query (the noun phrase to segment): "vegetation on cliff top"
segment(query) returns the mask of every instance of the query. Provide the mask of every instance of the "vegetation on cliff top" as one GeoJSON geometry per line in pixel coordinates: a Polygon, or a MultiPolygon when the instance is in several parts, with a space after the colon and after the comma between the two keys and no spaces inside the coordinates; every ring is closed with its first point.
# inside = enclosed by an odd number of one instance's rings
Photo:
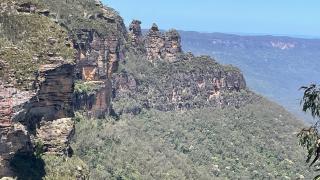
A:
{"type": "MultiPolygon", "coordinates": [[[[90,167],[90,178],[95,179],[209,179],[215,178],[256,179],[279,179],[312,177],[312,173],[303,164],[303,152],[299,149],[293,134],[297,129],[304,125],[296,120],[280,107],[260,97],[256,102],[236,108],[232,107],[220,108],[207,107],[185,111],[161,112],[153,109],[143,110],[136,117],[125,113],[117,121],[111,118],[100,120],[86,120],[77,114],[76,134],[73,144],[76,156],[69,158],[50,156],[43,156],[39,159],[31,159],[27,164],[23,157],[17,156],[12,163],[21,177],[29,178],[46,176],[47,179],[76,179],[82,172],[87,173],[85,166],[78,156],[90,167]],[[40,160],[39,164],[31,164],[40,160]]],[[[30,13],[16,14],[1,14],[0,39],[0,75],[19,87],[27,89],[31,88],[35,72],[41,64],[49,63],[57,57],[62,57],[63,62],[73,62],[74,51],[67,39],[68,34],[74,35],[80,29],[95,30],[101,35],[119,35],[119,25],[123,26],[121,18],[111,8],[109,12],[103,12],[100,6],[93,0],[70,1],[52,0],[22,0],[19,2],[32,2],[50,10],[50,17],[30,13]],[[10,79],[12,75],[16,79],[10,79]]],[[[177,72],[188,74],[191,70],[200,74],[204,72],[209,73],[217,71],[239,73],[238,69],[231,66],[222,66],[208,57],[203,56],[186,61],[181,61],[169,64],[165,62],[150,63],[142,58],[135,58],[129,57],[126,62],[120,66],[120,71],[126,71],[132,74],[143,85],[155,84],[159,89],[164,88],[173,78],[173,74],[177,72]]],[[[140,99],[128,98],[116,102],[118,106],[142,106],[140,99]]],[[[89,93],[93,90],[90,84],[79,82],[75,84],[75,93],[89,93]]],[[[234,93],[236,96],[250,96],[249,92],[245,90],[234,93]]],[[[137,98],[153,98],[156,102],[158,97],[151,93],[146,96],[137,98]]]]}
{"type": "Polygon", "coordinates": [[[0,14],[0,61],[6,62],[0,70],[0,75],[7,81],[12,81],[16,86],[21,88],[30,89],[35,78],[34,74],[38,69],[40,65],[47,64],[59,61],[72,63],[74,60],[74,50],[65,44],[69,43],[66,39],[67,37],[67,32],[62,28],[47,18],[36,14],[31,14],[27,15],[23,14],[0,14]],[[13,79],[9,76],[14,76],[14,79],[13,79]]]}
{"type": "MultiPolygon", "coordinates": [[[[225,66],[221,65],[211,58],[207,56],[193,57],[189,59],[181,59],[175,62],[169,62],[162,60],[151,62],[146,59],[143,55],[128,54],[127,58],[120,64],[118,71],[114,74],[115,86],[120,82],[122,77],[127,78],[130,84],[130,88],[119,93],[115,92],[115,96],[113,100],[113,107],[116,112],[129,111],[138,111],[142,108],[155,108],[159,110],[171,110],[179,106],[183,108],[187,108],[213,106],[218,100],[208,98],[208,94],[212,93],[211,84],[216,79],[226,79],[227,76],[239,85],[237,90],[223,90],[219,91],[220,98],[226,103],[221,103],[222,106],[228,103],[235,105],[239,105],[254,98],[253,93],[245,88],[245,82],[241,74],[240,70],[232,66],[225,66]],[[179,100],[175,102],[171,101],[173,91],[178,92],[179,100]],[[207,83],[203,89],[199,88],[199,82],[202,80],[207,83]],[[125,102],[131,102],[126,104],[125,102]]],[[[233,84],[228,82],[227,84],[233,88],[233,84]]],[[[116,92],[119,87],[114,87],[116,92]]]]}
{"type": "MultiPolygon", "coordinates": [[[[35,5],[37,9],[36,12],[16,13],[9,8],[1,10],[0,17],[0,75],[4,80],[14,84],[17,87],[24,89],[32,89],[32,83],[34,79],[34,74],[38,69],[40,65],[47,64],[56,63],[61,61],[70,63],[75,60],[75,52],[69,39],[70,35],[75,41],[77,38],[77,32],[82,29],[93,30],[102,36],[111,36],[124,37],[120,35],[125,29],[121,18],[116,11],[108,7],[103,8],[94,0],[60,1],[62,0],[17,0],[15,8],[26,3],[31,3],[35,5]],[[49,11],[48,17],[38,14],[37,10],[42,11],[49,11]]],[[[13,7],[13,1],[9,0],[5,0],[2,7],[6,7],[5,3],[9,4],[13,7]]]]}
{"type": "Polygon", "coordinates": [[[83,29],[94,30],[100,34],[100,35],[105,36],[112,34],[122,33],[118,31],[118,26],[123,26],[121,18],[116,11],[109,7],[104,6],[104,11],[101,7],[95,0],[80,0],[74,1],[68,2],[70,1],[52,0],[42,0],[49,10],[55,13],[54,19],[60,23],[63,26],[67,28],[69,32],[74,33],[78,30],[83,29]]]}
{"type": "Polygon", "coordinates": [[[152,62],[148,61],[143,55],[138,56],[133,54],[128,54],[126,60],[121,63],[118,72],[120,72],[123,70],[133,74],[136,78],[146,78],[152,76],[157,76],[158,78],[167,74],[178,72],[204,71],[208,71],[212,70],[219,71],[241,73],[237,67],[230,65],[222,65],[217,62],[212,58],[208,56],[201,56],[195,57],[190,60],[181,60],[173,63],[164,61],[160,61],[152,62]]]}

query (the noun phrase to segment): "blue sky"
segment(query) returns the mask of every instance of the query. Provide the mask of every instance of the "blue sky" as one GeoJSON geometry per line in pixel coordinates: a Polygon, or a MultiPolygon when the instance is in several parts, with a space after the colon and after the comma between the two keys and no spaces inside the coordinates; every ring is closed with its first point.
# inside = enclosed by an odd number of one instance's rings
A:
{"type": "Polygon", "coordinates": [[[315,37],[320,37],[320,0],[103,0],[104,4],[112,7],[118,11],[125,21],[126,25],[133,19],[138,19],[142,21],[142,28],[149,28],[153,22],[156,22],[161,29],[166,29],[175,28],[181,30],[188,30],[204,32],[218,32],[248,34],[262,34],[285,35],[297,35],[315,37]]]}

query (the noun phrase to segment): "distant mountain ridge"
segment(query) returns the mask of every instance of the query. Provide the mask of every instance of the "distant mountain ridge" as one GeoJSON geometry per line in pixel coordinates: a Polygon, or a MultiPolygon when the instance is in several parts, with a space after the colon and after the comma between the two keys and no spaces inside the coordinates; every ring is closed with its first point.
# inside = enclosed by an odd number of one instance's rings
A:
{"type": "MultiPolygon", "coordinates": [[[[301,115],[299,105],[299,103],[302,93],[297,90],[303,85],[311,83],[316,83],[320,73],[318,70],[320,63],[320,39],[307,39],[279,36],[247,36],[217,33],[204,33],[185,31],[180,31],[182,39],[182,46],[185,51],[190,51],[197,55],[204,54],[208,54],[212,56],[222,63],[227,64],[232,64],[239,67],[243,72],[247,80],[248,86],[259,93],[278,102],[294,113],[301,115]]],[[[311,118],[303,116],[309,120],[311,118]]]]}
{"type": "Polygon", "coordinates": [[[320,39],[316,39],[302,38],[286,36],[268,35],[239,35],[235,34],[215,33],[204,33],[192,31],[180,31],[182,34],[183,38],[193,38],[212,41],[213,40],[225,40],[220,42],[223,42],[221,43],[228,41],[228,42],[232,42],[235,44],[243,44],[248,45],[252,45],[252,42],[260,43],[265,47],[274,47],[272,44],[276,41],[281,41],[287,43],[291,43],[297,46],[291,47],[293,48],[311,48],[319,50],[320,48],[320,39]]]}
{"type": "MultiPolygon", "coordinates": [[[[209,56],[195,56],[182,50],[181,37],[178,31],[172,29],[162,33],[154,23],[146,35],[142,35],[140,21],[134,19],[127,30],[121,16],[113,9],[104,5],[98,0],[63,1],[59,0],[3,0],[0,5],[0,177],[18,177],[14,179],[187,179],[309,179],[315,175],[304,163],[304,150],[300,148],[296,138],[296,132],[305,125],[294,117],[282,107],[254,93],[248,88],[242,72],[235,66],[221,64],[209,56]]],[[[214,40],[215,44],[222,44],[223,50],[239,49],[247,49],[253,45],[234,41],[230,40],[214,40]]],[[[293,42],[280,42],[275,40],[270,46],[283,50],[297,47],[293,42]]],[[[261,52],[267,52],[261,44],[261,52]]]]}

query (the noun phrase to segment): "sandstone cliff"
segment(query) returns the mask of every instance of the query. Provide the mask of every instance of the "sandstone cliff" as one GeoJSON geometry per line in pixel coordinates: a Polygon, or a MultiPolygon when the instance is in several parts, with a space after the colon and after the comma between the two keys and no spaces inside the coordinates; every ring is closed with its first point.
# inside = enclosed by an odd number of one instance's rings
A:
{"type": "Polygon", "coordinates": [[[172,29],[167,32],[164,33],[160,32],[158,26],[155,24],[153,24],[145,38],[145,47],[147,51],[147,59],[152,61],[153,60],[161,59],[172,62],[173,61],[178,60],[178,54],[182,54],[181,39],[180,35],[179,34],[176,30],[172,29]]]}
{"type": "Polygon", "coordinates": [[[167,32],[161,32],[156,24],[153,24],[145,36],[141,36],[140,28],[141,21],[134,20],[129,27],[133,47],[143,47],[144,51],[138,51],[142,49],[133,48],[128,54],[126,59],[121,64],[119,71],[113,75],[113,107],[116,113],[131,113],[135,114],[140,112],[144,108],[148,109],[152,108],[164,111],[183,110],[208,106],[218,107],[231,106],[239,107],[247,103],[251,100],[252,93],[247,90],[245,81],[243,76],[239,70],[231,66],[224,66],[219,64],[213,59],[207,56],[195,57],[190,53],[183,53],[181,46],[181,39],[179,33],[175,30],[170,30],[167,32]]]}
{"type": "Polygon", "coordinates": [[[84,109],[89,112],[95,117],[108,115],[110,105],[111,89],[110,77],[117,68],[119,60],[124,56],[124,47],[126,36],[126,30],[121,19],[116,12],[96,1],[75,2],[78,9],[71,11],[60,12],[61,8],[71,8],[67,2],[39,1],[15,1],[5,0],[1,5],[0,21],[1,25],[0,32],[0,86],[0,126],[1,140],[0,163],[1,167],[0,176],[12,176],[16,174],[9,165],[16,153],[30,154],[35,150],[51,154],[60,154],[73,155],[69,145],[74,131],[74,123],[72,119],[75,109],[84,109]],[[75,81],[92,82],[97,85],[93,96],[76,96],[74,89],[75,81]],[[63,13],[71,13],[75,16],[63,16],[63,13]],[[87,10],[85,14],[77,14],[83,9],[87,10]],[[72,19],[72,23],[66,23],[72,19]]]}
{"type": "Polygon", "coordinates": [[[66,1],[32,0],[21,0],[17,1],[5,0],[0,6],[0,132],[1,136],[0,147],[0,176],[15,176],[9,164],[10,160],[18,153],[30,154],[39,150],[47,154],[72,155],[70,140],[75,132],[73,117],[75,111],[82,111],[87,117],[102,118],[111,114],[118,116],[124,113],[138,114],[143,109],[155,108],[162,111],[183,110],[208,106],[218,107],[231,106],[239,107],[251,100],[251,92],[247,90],[245,81],[240,71],[233,67],[220,65],[213,59],[209,57],[195,57],[190,53],[183,53],[181,46],[181,37],[175,29],[162,33],[155,23],[146,35],[141,33],[140,21],[134,20],[129,27],[128,33],[121,17],[113,9],[104,6],[98,1],[75,1],[71,4],[66,1]]]}
{"type": "Polygon", "coordinates": [[[139,64],[140,68],[147,68],[149,70],[137,73],[136,70],[129,67],[126,71],[125,68],[120,72],[114,75],[113,80],[113,90],[115,109],[118,112],[135,112],[139,111],[143,108],[152,108],[164,111],[181,110],[186,110],[194,108],[199,108],[209,106],[217,107],[232,106],[239,107],[249,103],[253,94],[246,89],[246,84],[242,74],[236,68],[219,66],[213,59],[206,57],[197,57],[189,60],[179,61],[173,64],[169,62],[162,62],[156,65],[150,64],[147,66],[134,60],[134,62],[139,64]]]}

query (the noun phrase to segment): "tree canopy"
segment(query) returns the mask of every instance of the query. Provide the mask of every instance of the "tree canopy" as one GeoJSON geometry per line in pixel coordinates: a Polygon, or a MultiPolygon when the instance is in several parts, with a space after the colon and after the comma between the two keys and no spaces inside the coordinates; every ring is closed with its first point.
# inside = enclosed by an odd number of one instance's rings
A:
{"type": "MultiPolygon", "coordinates": [[[[320,87],[315,84],[311,84],[310,86],[305,86],[300,88],[305,91],[302,100],[301,99],[302,110],[305,112],[310,113],[315,120],[318,120],[311,127],[302,129],[298,135],[299,139],[301,145],[307,149],[307,153],[308,153],[306,162],[309,163],[309,166],[315,168],[316,171],[320,171],[320,162],[318,162],[320,158],[320,138],[319,134],[320,112],[320,87]]],[[[320,174],[313,178],[316,179],[320,179],[320,174]]]]}

